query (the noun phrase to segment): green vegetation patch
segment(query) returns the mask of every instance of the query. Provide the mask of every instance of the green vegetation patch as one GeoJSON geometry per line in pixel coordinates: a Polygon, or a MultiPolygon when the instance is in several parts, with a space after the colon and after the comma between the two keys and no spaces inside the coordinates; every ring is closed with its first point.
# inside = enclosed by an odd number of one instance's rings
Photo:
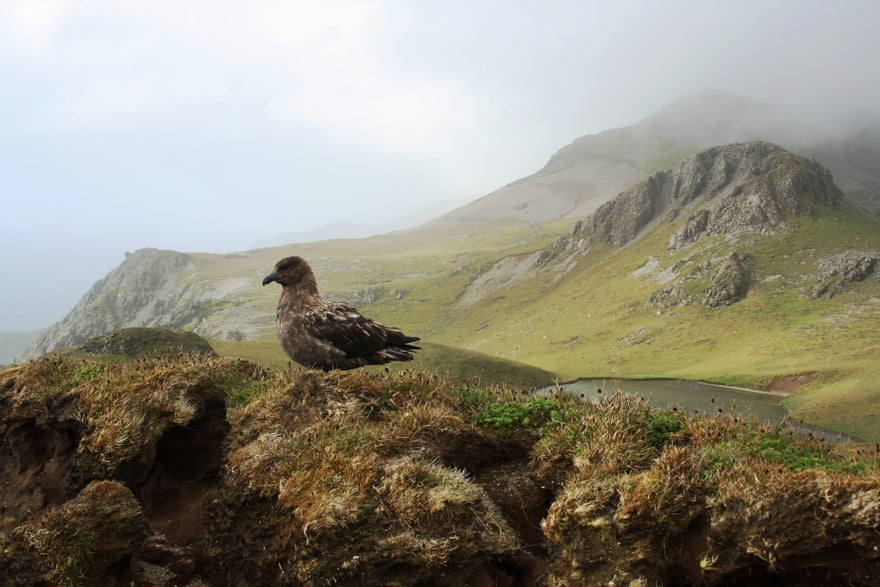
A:
{"type": "Polygon", "coordinates": [[[143,356],[153,356],[166,355],[174,353],[197,353],[213,356],[215,353],[209,342],[193,332],[177,332],[160,328],[150,328],[138,327],[118,330],[94,338],[84,343],[79,347],[81,351],[94,355],[110,355],[131,358],[143,356]]]}
{"type": "Polygon", "coordinates": [[[478,422],[481,426],[494,428],[504,433],[508,433],[515,429],[538,430],[546,426],[551,426],[561,421],[561,407],[558,401],[541,397],[533,397],[519,401],[497,403],[490,406],[481,412],[478,418],[478,422]]]}

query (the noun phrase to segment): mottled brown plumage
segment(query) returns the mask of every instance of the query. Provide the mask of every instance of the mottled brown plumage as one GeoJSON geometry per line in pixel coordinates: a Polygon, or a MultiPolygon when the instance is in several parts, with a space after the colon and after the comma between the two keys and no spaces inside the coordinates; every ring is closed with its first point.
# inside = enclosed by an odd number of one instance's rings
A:
{"type": "Polygon", "coordinates": [[[263,279],[263,285],[277,281],[283,287],[276,314],[277,337],[283,349],[293,360],[307,367],[323,369],[350,369],[372,364],[383,364],[392,361],[412,361],[414,351],[420,348],[411,344],[420,338],[403,335],[400,329],[384,325],[364,317],[354,308],[346,304],[321,300],[313,272],[305,260],[296,255],[279,260],[272,272],[263,279]]]}

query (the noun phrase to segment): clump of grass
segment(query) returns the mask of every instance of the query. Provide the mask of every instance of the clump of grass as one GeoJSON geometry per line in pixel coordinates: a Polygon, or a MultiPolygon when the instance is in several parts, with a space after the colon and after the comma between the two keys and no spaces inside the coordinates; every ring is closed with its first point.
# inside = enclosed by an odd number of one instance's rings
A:
{"type": "Polygon", "coordinates": [[[409,526],[416,524],[427,512],[431,515],[454,515],[450,512],[456,508],[473,506],[480,503],[482,496],[480,489],[468,479],[462,471],[456,470],[417,458],[409,456],[392,462],[386,466],[378,492],[382,497],[383,505],[393,511],[398,520],[409,526]]]}
{"type": "Polygon", "coordinates": [[[239,359],[222,361],[214,363],[215,367],[212,373],[213,379],[223,390],[226,396],[227,407],[234,409],[243,407],[273,388],[284,385],[284,375],[278,372],[274,372],[253,363],[239,359]]]}
{"type": "Polygon", "coordinates": [[[133,327],[117,330],[91,339],[80,346],[81,351],[92,354],[133,358],[144,356],[165,356],[177,354],[203,354],[209,356],[216,356],[212,347],[205,339],[192,332],[177,332],[162,328],[133,327]]]}
{"type": "Polygon", "coordinates": [[[603,474],[635,470],[649,461],[674,432],[680,430],[679,417],[651,411],[646,399],[632,395],[615,393],[592,404],[583,403],[581,408],[562,412],[558,425],[545,431],[535,447],[536,458],[540,461],[550,462],[562,459],[570,462],[583,475],[603,474]]]}
{"type": "Polygon", "coordinates": [[[421,371],[378,375],[366,371],[319,373],[311,371],[296,374],[289,387],[271,389],[233,415],[226,479],[232,499],[254,494],[285,509],[284,527],[278,531],[297,540],[300,550],[317,553],[295,563],[296,575],[305,580],[335,564],[324,554],[329,546],[360,536],[371,544],[368,552],[355,550],[360,565],[377,557],[376,547],[395,564],[422,569],[444,568],[459,549],[462,536],[493,553],[508,552],[516,547],[516,538],[488,501],[482,489],[463,472],[441,461],[442,447],[437,446],[438,434],[487,435],[473,423],[477,407],[501,397],[493,390],[477,393],[421,371]]]}
{"type": "Polygon", "coordinates": [[[74,498],[15,528],[12,534],[26,549],[19,554],[26,557],[31,553],[36,555],[39,576],[52,585],[78,585],[89,584],[108,567],[125,558],[132,548],[136,548],[150,532],[142,508],[130,490],[120,483],[108,481],[93,481],[74,498]]]}
{"type": "Polygon", "coordinates": [[[859,474],[867,473],[871,465],[865,461],[845,460],[834,454],[830,443],[811,441],[783,434],[777,426],[770,431],[762,432],[758,429],[748,428],[727,437],[723,437],[714,442],[703,445],[700,450],[703,461],[703,476],[708,477],[721,471],[731,469],[744,462],[761,463],[778,466],[792,472],[799,472],[811,469],[821,469],[826,471],[859,474]]]}
{"type": "Polygon", "coordinates": [[[0,378],[5,388],[15,393],[24,401],[32,401],[36,398],[49,399],[60,395],[68,391],[84,380],[84,376],[94,374],[94,363],[70,356],[53,354],[19,365],[12,366],[0,371],[0,378]]]}
{"type": "Polygon", "coordinates": [[[57,515],[46,520],[45,524],[39,527],[28,529],[24,534],[25,540],[39,555],[47,567],[46,578],[54,584],[75,586],[83,584],[90,567],[95,545],[95,536],[90,528],[82,526],[57,515]]]}
{"type": "Polygon", "coordinates": [[[51,403],[62,397],[76,399],[68,405],[68,417],[77,420],[82,427],[79,451],[92,456],[103,468],[111,468],[135,459],[147,447],[155,443],[169,426],[183,426],[200,416],[207,405],[222,404],[237,408],[251,401],[271,388],[282,384],[282,377],[245,361],[213,358],[201,353],[162,356],[152,355],[124,361],[87,359],[77,355],[52,355],[0,372],[0,384],[16,399],[14,405],[21,407],[38,402],[51,403]]]}

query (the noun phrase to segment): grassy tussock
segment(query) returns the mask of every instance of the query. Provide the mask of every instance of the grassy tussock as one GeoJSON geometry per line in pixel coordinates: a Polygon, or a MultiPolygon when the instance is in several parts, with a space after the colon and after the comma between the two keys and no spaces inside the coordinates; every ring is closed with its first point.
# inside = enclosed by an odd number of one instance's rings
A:
{"type": "Polygon", "coordinates": [[[828,443],[794,438],[782,429],[731,416],[687,416],[649,409],[643,399],[615,394],[595,404],[570,411],[567,419],[536,442],[535,456],[540,463],[567,462],[568,476],[541,526],[549,540],[561,553],[553,564],[550,584],[566,584],[573,581],[616,582],[663,576],[656,571],[671,566],[677,547],[664,546],[673,537],[682,536],[700,518],[709,529],[701,565],[705,572],[736,568],[746,555],[759,557],[770,571],[806,548],[803,537],[815,537],[816,552],[826,547],[829,519],[851,533],[838,541],[870,553],[869,543],[880,517],[876,504],[880,471],[877,461],[841,458],[828,443]],[[595,573],[588,576],[564,565],[595,566],[595,573]]]}
{"type": "Polygon", "coordinates": [[[278,377],[261,368],[238,360],[210,358],[202,354],[184,355],[169,357],[156,356],[121,362],[96,360],[69,355],[54,355],[1,371],[0,377],[10,389],[13,407],[39,401],[70,406],[70,417],[81,425],[83,432],[79,450],[94,457],[106,469],[134,460],[148,446],[154,445],[168,427],[186,425],[199,415],[210,398],[233,406],[247,401],[278,381],[278,377]]]}
{"type": "Polygon", "coordinates": [[[242,410],[233,429],[259,429],[261,434],[230,454],[229,468],[234,476],[240,476],[264,495],[277,495],[278,503],[292,510],[304,534],[344,528],[376,509],[383,507],[407,520],[422,508],[407,504],[416,499],[411,492],[422,493],[429,512],[438,512],[474,487],[458,472],[452,472],[435,463],[396,456],[422,448],[439,429],[468,426],[453,409],[455,401],[445,388],[447,383],[430,375],[417,373],[380,377],[359,373],[330,373],[304,372],[286,389],[274,389],[242,410]],[[382,468],[382,463],[390,458],[404,458],[382,468]],[[434,485],[427,489],[418,483],[433,479],[434,485]],[[390,491],[390,487],[405,488],[399,496],[390,491]],[[388,483],[389,478],[406,483],[388,483]]]}
{"type": "MultiPolygon", "coordinates": [[[[381,556],[384,564],[403,564],[428,569],[441,568],[460,555],[464,543],[495,553],[511,552],[518,546],[516,537],[480,487],[465,472],[440,461],[436,437],[449,433],[486,435],[477,425],[476,407],[462,404],[453,383],[430,374],[418,372],[378,375],[362,372],[332,372],[327,374],[310,371],[295,374],[288,386],[270,389],[234,416],[226,479],[232,500],[244,494],[270,500],[291,514],[280,532],[306,549],[325,549],[343,536],[365,533],[364,543],[354,547],[356,565],[379,564],[375,557],[381,556]]],[[[340,562],[319,557],[295,562],[296,576],[303,578],[329,572],[327,566],[340,562]]]]}
{"type": "Polygon", "coordinates": [[[56,508],[52,509],[29,523],[19,526],[14,532],[36,555],[42,576],[53,585],[77,585],[90,584],[96,580],[95,573],[103,570],[96,562],[109,566],[120,560],[148,534],[148,528],[141,509],[130,490],[120,484],[107,481],[96,481],[87,486],[77,497],[56,508]]]}
{"type": "MultiPolygon", "coordinates": [[[[593,405],[563,394],[537,397],[516,388],[456,382],[425,372],[274,372],[240,360],[182,356],[113,363],[70,357],[50,357],[0,372],[0,396],[12,417],[25,404],[74,415],[82,425],[79,454],[97,457],[97,471],[111,472],[154,447],[165,430],[192,422],[208,401],[225,401],[230,428],[220,474],[204,517],[210,550],[231,560],[253,556],[269,563],[259,570],[266,581],[351,582],[397,569],[402,583],[423,581],[486,561],[511,560],[522,553],[519,535],[492,500],[480,467],[517,465],[554,494],[541,526],[549,546],[547,585],[624,583],[637,580],[663,581],[687,533],[701,528],[693,567],[706,575],[733,573],[747,561],[761,561],[766,569],[780,569],[814,545],[817,552],[829,544],[871,557],[880,518],[880,470],[874,456],[855,453],[843,458],[827,443],[796,439],[782,429],[727,415],[706,416],[654,410],[641,398],[613,392],[593,405]],[[248,531],[250,543],[237,536],[248,531]],[[530,450],[531,464],[522,458],[530,450]]],[[[123,516],[128,526],[143,524],[141,508],[123,485],[109,481],[18,527],[16,533],[47,569],[41,576],[54,583],[79,582],[108,543],[104,521],[118,513],[96,514],[103,492],[116,492],[114,503],[130,504],[123,516]],[[92,522],[80,523],[76,512],[89,512],[92,522]]]]}

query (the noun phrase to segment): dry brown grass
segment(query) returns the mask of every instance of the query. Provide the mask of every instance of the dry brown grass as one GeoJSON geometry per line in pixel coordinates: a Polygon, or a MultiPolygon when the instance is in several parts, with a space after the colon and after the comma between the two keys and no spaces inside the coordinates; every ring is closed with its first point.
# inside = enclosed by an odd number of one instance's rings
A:
{"type": "MultiPolygon", "coordinates": [[[[565,395],[537,399],[517,389],[455,383],[425,372],[273,372],[243,361],[188,356],[109,363],[73,357],[51,357],[0,372],[0,398],[12,417],[27,405],[33,413],[78,421],[77,455],[93,463],[87,475],[114,474],[125,464],[148,458],[168,429],[188,427],[210,401],[226,401],[229,427],[203,520],[208,552],[222,553],[221,575],[234,583],[237,560],[248,560],[261,580],[328,583],[429,582],[448,573],[467,583],[474,568],[521,560],[524,546],[510,511],[498,509],[506,474],[514,473],[519,482],[532,477],[542,509],[528,520],[547,539],[546,585],[669,582],[673,567],[693,582],[738,576],[738,572],[778,573],[828,547],[873,564],[880,510],[880,476],[876,463],[851,452],[842,457],[830,444],[792,438],[785,430],[726,415],[710,417],[653,410],[638,397],[613,393],[593,405],[565,395]]],[[[134,525],[143,523],[140,507],[121,483],[109,481],[27,522],[7,525],[45,568],[40,576],[55,583],[82,580],[103,544],[106,527],[74,523],[80,512],[95,512],[102,492],[114,492],[116,504],[133,504],[125,514],[134,525]]]]}

